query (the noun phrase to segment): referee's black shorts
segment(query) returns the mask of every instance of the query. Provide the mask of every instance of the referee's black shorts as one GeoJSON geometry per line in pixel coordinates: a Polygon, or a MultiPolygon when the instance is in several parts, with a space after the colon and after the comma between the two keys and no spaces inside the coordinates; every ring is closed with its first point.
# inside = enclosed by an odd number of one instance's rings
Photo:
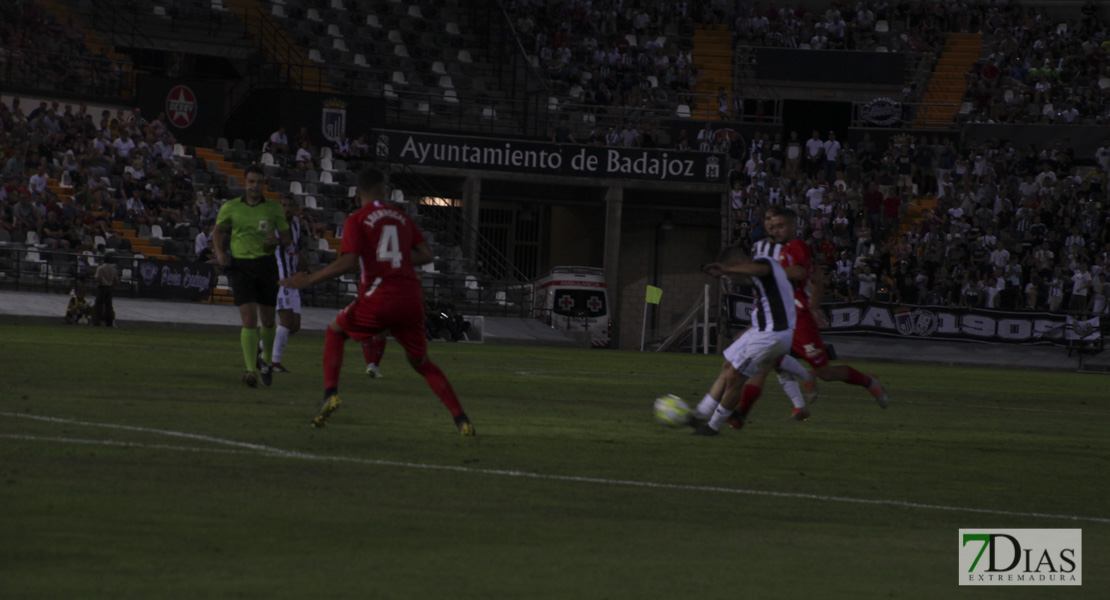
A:
{"type": "Polygon", "coordinates": [[[233,291],[234,304],[238,306],[249,303],[256,303],[263,306],[276,306],[279,289],[277,259],[272,255],[265,257],[253,259],[232,258],[230,267],[225,270],[231,287],[233,291]]]}

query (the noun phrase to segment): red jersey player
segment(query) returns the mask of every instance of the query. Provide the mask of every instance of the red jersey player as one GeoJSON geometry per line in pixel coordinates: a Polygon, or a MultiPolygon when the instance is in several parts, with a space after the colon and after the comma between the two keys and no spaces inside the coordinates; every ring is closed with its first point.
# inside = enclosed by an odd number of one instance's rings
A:
{"type": "Polygon", "coordinates": [[[368,341],[388,328],[405,350],[410,365],[421,375],[452,414],[460,434],[467,436],[476,434],[445,374],[427,357],[422,287],[413,267],[431,262],[435,257],[422,233],[401,209],[384,201],[385,193],[384,175],[376,169],[366,168],[357,175],[357,195],[363,206],[346,219],[340,254],[336,261],[315,273],[298,273],[279,282],[283,286],[300,289],[362,268],[358,298],[339,313],[327,328],[324,355],[324,396],[311,423],[313,427],[323,427],[329,415],[339,408],[338,383],[346,340],[350,337],[360,341],[368,341]]]}
{"type": "Polygon", "coordinates": [[[782,214],[775,214],[769,219],[768,233],[772,240],[783,245],[780,261],[789,274],[799,272],[791,266],[801,266],[806,274],[802,279],[791,278],[795,284],[795,306],[797,313],[797,322],[791,350],[810,363],[819,378],[825,381],[841,381],[867,388],[882,409],[888,407],[888,395],[877,378],[863,374],[848,365],[831,366],[819,332],[819,318],[823,323],[823,317],[818,309],[818,301],[810,297],[809,278],[818,273],[814,265],[812,251],[797,235],[797,220],[782,214]]]}

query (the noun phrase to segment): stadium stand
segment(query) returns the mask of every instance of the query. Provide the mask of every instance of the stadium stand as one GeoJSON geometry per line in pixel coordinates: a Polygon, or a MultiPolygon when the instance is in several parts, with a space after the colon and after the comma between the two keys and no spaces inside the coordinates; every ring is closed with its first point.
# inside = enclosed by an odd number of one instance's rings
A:
{"type": "MultiPolygon", "coordinates": [[[[1014,5],[868,2],[819,14],[789,9],[726,12],[710,2],[635,5],[528,2],[512,3],[507,11],[450,0],[430,8],[394,2],[373,2],[373,14],[351,9],[359,2],[262,1],[253,13],[232,2],[134,2],[135,27],[149,36],[193,43],[204,36],[242,54],[258,13],[270,20],[296,50],[289,60],[320,63],[318,74],[301,74],[300,86],[386,97],[390,124],[463,132],[527,133],[520,96],[537,97],[544,127],[533,136],[615,146],[625,125],[638,133],[628,145],[680,146],[657,124],[660,117],[744,118],[728,61],[754,46],[933,53],[936,65],[922,93],[925,103],[971,106],[962,112],[919,114],[909,126],[949,125],[956,122],[1104,124],[1106,28],[1100,19],[1085,12],[1066,20],[1014,5]],[[500,65],[496,45],[518,46],[524,63],[500,65]]],[[[1034,148],[927,137],[918,132],[882,143],[845,143],[832,180],[794,168],[781,158],[787,144],[758,136],[749,142],[747,161],[730,172],[732,241],[746,244],[758,238],[765,206],[788,205],[800,212],[804,233],[828,270],[826,297],[1021,309],[1107,311],[1110,227],[1105,206],[1110,145],[1094,156],[1078,156],[1064,144],[1034,148]]],[[[365,139],[339,156],[340,148],[310,146],[319,169],[299,168],[290,156],[262,151],[260,141],[215,139],[206,147],[177,145],[158,116],[87,114],[82,106],[26,106],[0,103],[0,122],[8,136],[0,197],[0,269],[34,285],[84,272],[98,252],[169,260],[195,258],[194,239],[220,202],[239,195],[245,166],[259,162],[267,174],[267,197],[292,197],[314,236],[311,259],[318,264],[339,247],[343,215],[350,209],[354,173],[371,161],[365,139]],[[53,261],[46,239],[61,239],[77,254],[71,262],[53,261]],[[34,190],[35,176],[46,177],[45,189],[34,190]]],[[[8,3],[3,8],[3,84],[114,97],[126,105],[130,67],[108,41],[84,26],[94,4],[81,0],[8,3]],[[75,75],[47,70],[32,83],[30,68],[57,55],[76,65],[75,75]]],[[[460,301],[507,302],[487,280],[520,278],[509,261],[491,252],[461,257],[462,236],[474,225],[424,199],[434,196],[434,186],[409,168],[393,174],[405,206],[434,240],[438,259],[423,276],[430,287],[456,282],[460,301]]],[[[328,291],[343,296],[350,287],[340,281],[328,291]]]]}

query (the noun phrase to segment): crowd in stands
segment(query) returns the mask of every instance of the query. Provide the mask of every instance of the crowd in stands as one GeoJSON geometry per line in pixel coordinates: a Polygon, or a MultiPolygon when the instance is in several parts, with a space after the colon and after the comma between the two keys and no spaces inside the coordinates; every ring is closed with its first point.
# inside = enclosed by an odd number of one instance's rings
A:
{"type": "Polygon", "coordinates": [[[971,122],[990,123],[1102,124],[1110,121],[1110,105],[1105,100],[1110,84],[1106,53],[1110,50],[1110,34],[1094,3],[1090,0],[1068,18],[1052,17],[1045,9],[1007,5],[990,14],[983,29],[990,34],[989,52],[969,76],[968,98],[974,109],[966,119],[971,122]]]}
{"type": "Polygon", "coordinates": [[[3,154],[0,191],[0,235],[9,240],[49,250],[67,250],[82,253],[102,253],[117,250],[129,250],[128,244],[111,225],[116,220],[136,229],[159,227],[167,239],[184,241],[181,255],[189,255],[193,239],[202,227],[213,224],[220,204],[230,191],[215,185],[202,185],[210,179],[209,173],[196,170],[193,159],[175,151],[176,141],[167,130],[163,113],[148,121],[139,109],[91,114],[85,106],[43,102],[27,112],[17,97],[9,104],[0,102],[0,150],[3,154]]]}
{"type": "Polygon", "coordinates": [[[0,3],[0,82],[9,85],[44,90],[61,90],[108,96],[117,96],[126,75],[121,64],[97,56],[85,45],[83,29],[70,17],[61,22],[33,0],[14,0],[0,3]]]}
{"type": "Polygon", "coordinates": [[[895,137],[884,147],[865,137],[855,145],[842,144],[831,134],[822,139],[818,131],[803,144],[793,131],[787,144],[753,142],[749,160],[730,171],[730,209],[733,219],[732,243],[747,246],[764,237],[763,220],[768,207],[790,207],[799,214],[799,235],[810,245],[825,276],[824,301],[871,301],[978,308],[1087,312],[1106,315],[1110,290],[1110,214],[1107,203],[1110,142],[1098,153],[1107,158],[1081,176],[1072,150],[1062,145],[1022,148],[1003,142],[955,144],[950,139],[895,137]],[[937,197],[936,206],[922,210],[918,219],[904,219],[916,192],[937,197]]]}

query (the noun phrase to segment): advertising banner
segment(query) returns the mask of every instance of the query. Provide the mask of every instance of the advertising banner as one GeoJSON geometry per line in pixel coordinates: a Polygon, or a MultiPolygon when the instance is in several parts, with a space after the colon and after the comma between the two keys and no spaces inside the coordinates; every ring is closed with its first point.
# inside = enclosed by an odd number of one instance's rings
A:
{"type": "Polygon", "coordinates": [[[225,90],[223,82],[208,80],[191,80],[144,74],[139,76],[136,103],[145,118],[152,119],[164,113],[167,130],[172,133],[177,142],[187,145],[203,145],[223,129],[225,90]]]}
{"type": "MultiPolygon", "coordinates": [[[[936,306],[912,306],[875,302],[835,303],[822,308],[829,325],[821,334],[875,334],[899,337],[1015,344],[1043,344],[1066,345],[1069,339],[1077,339],[1077,335],[1086,341],[1097,339],[1099,335],[1097,321],[1078,321],[1063,314],[1039,312],[1016,312],[936,306]]],[[[753,306],[751,297],[733,294],[729,296],[730,325],[747,326],[753,306]]]]}
{"type": "Polygon", "coordinates": [[[375,143],[378,159],[415,165],[547,175],[648,180],[693,183],[722,183],[728,168],[724,154],[653,149],[603,147],[569,144],[382,130],[377,132],[375,143]]]}
{"type": "Polygon", "coordinates": [[[206,263],[148,260],[139,260],[137,267],[137,292],[139,296],[145,297],[199,300],[209,297],[216,284],[217,272],[213,265],[206,263]]]}

